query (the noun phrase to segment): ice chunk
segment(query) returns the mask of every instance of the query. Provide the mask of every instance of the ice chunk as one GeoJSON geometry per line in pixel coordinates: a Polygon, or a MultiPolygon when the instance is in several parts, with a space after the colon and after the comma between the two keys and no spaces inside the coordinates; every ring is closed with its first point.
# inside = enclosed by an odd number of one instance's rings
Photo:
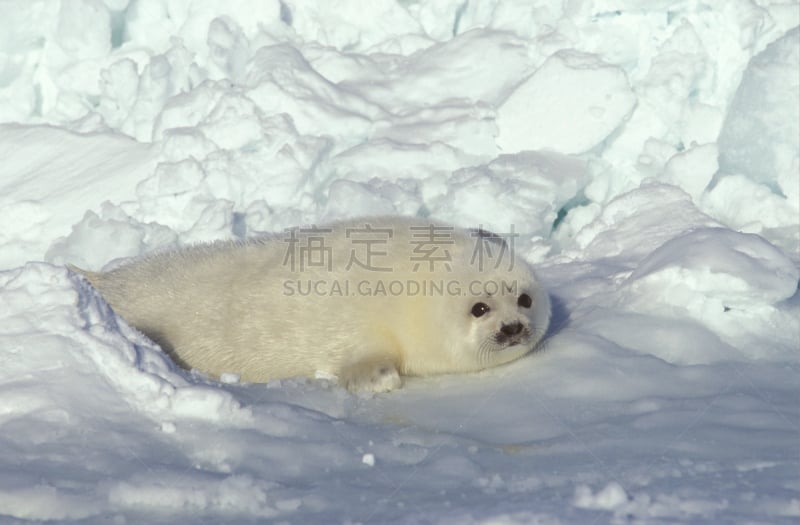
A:
{"type": "Polygon", "coordinates": [[[136,183],[153,169],[156,153],[154,149],[120,135],[108,134],[83,135],[48,126],[24,126],[8,124],[0,126],[0,156],[3,160],[3,172],[0,183],[0,207],[5,218],[0,233],[0,267],[14,267],[30,259],[32,254],[43,255],[55,237],[70,234],[70,226],[80,220],[86,211],[106,200],[119,202],[133,198],[136,183]]]}
{"type": "Polygon", "coordinates": [[[702,195],[718,168],[717,160],[718,152],[716,145],[712,143],[696,146],[672,156],[665,166],[663,176],[664,180],[680,187],[692,196],[694,202],[699,203],[702,195]]]}
{"type": "Polygon", "coordinates": [[[720,226],[720,224],[701,212],[692,204],[690,196],[680,189],[672,185],[650,184],[621,195],[610,201],[597,218],[579,231],[575,238],[576,243],[582,248],[582,257],[597,258],[623,256],[627,258],[641,259],[670,239],[694,228],[704,226],[720,226]]]}
{"type": "Polygon", "coordinates": [[[743,174],[755,181],[765,184],[786,198],[796,208],[800,208],[800,105],[800,28],[795,28],[773,43],[751,60],[739,86],[719,137],[720,169],[723,174],[743,174]]]}
{"type": "Polygon", "coordinates": [[[603,62],[597,56],[570,50],[559,52],[552,56],[532,75],[521,83],[498,110],[497,124],[499,128],[498,144],[507,154],[523,150],[553,149],[563,153],[579,153],[588,151],[600,143],[622,124],[635,106],[636,98],[629,85],[625,72],[620,68],[603,62]]]}
{"type": "Polygon", "coordinates": [[[766,185],[752,180],[743,175],[730,175],[721,178],[714,187],[703,196],[702,202],[704,210],[732,227],[753,233],[762,234],[769,240],[784,249],[797,255],[800,248],[800,211],[795,203],[775,193],[766,185]]]}
{"type": "Polygon", "coordinates": [[[717,300],[724,307],[745,307],[755,304],[772,304],[792,296],[797,290],[799,273],[793,262],[778,249],[758,235],[741,233],[723,228],[701,228],[677,237],[665,243],[642,261],[628,280],[628,286],[641,291],[645,288],[650,291],[650,298],[684,306],[693,297],[703,296],[717,300]]]}
{"type": "MultiPolygon", "coordinates": [[[[785,254],[758,235],[741,233],[723,228],[701,228],[669,240],[643,260],[622,287],[622,304],[629,310],[668,318],[689,319],[710,328],[725,342],[734,347],[738,353],[758,358],[796,355],[800,326],[797,322],[797,313],[782,303],[797,293],[800,270],[785,254]],[[767,345],[759,344],[753,335],[769,331],[771,343],[767,345]]],[[[703,348],[699,354],[702,359],[720,357],[703,348]]],[[[671,354],[687,361],[686,352],[671,350],[671,354]]],[[[727,358],[735,358],[733,351],[727,358]]]]}
{"type": "Polygon", "coordinates": [[[480,225],[498,233],[509,233],[512,226],[515,232],[544,237],[548,237],[551,231],[559,209],[583,187],[586,167],[584,161],[554,152],[526,152],[515,155],[502,155],[489,164],[456,172],[451,179],[446,193],[430,202],[430,211],[434,216],[466,226],[475,227],[480,225]]]}
{"type": "Polygon", "coordinates": [[[342,180],[336,180],[329,187],[328,200],[324,217],[331,219],[349,217],[389,215],[397,213],[391,201],[383,197],[376,191],[368,185],[364,183],[342,180]]]}

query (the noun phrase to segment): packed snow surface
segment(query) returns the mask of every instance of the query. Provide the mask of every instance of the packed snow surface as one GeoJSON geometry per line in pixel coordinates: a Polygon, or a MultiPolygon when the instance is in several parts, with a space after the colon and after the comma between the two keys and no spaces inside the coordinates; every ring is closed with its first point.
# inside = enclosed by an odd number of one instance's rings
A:
{"type": "Polygon", "coordinates": [[[0,523],[138,523],[797,523],[800,519],[800,28],[798,0],[373,1],[14,0],[0,2],[0,427],[0,523]],[[535,265],[555,304],[553,328],[544,349],[509,365],[476,374],[409,379],[402,390],[380,395],[354,395],[325,380],[292,379],[245,385],[231,372],[218,381],[177,368],[159,348],[118,318],[98,294],[63,264],[99,269],[142,254],[215,239],[242,239],[294,226],[375,214],[413,215],[519,235],[516,250],[535,265]]]}

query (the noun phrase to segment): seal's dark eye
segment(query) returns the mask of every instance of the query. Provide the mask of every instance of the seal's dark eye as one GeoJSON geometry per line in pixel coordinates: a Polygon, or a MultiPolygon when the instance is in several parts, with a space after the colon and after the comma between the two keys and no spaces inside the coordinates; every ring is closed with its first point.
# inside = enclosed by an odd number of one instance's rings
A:
{"type": "Polygon", "coordinates": [[[527,294],[522,294],[518,299],[518,305],[524,308],[530,308],[532,305],[532,301],[531,297],[527,294]]]}
{"type": "Polygon", "coordinates": [[[487,304],[480,302],[474,304],[471,310],[471,314],[475,317],[480,317],[489,312],[490,308],[487,304]]]}

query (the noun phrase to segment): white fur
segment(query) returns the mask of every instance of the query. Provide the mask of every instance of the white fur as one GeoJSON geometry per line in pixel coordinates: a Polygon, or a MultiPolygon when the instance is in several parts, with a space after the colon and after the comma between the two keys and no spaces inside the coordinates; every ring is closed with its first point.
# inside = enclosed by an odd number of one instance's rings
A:
{"type": "Polygon", "coordinates": [[[427,262],[418,262],[410,227],[442,223],[410,218],[380,217],[323,225],[335,231],[320,235],[331,250],[332,271],[316,267],[301,269],[283,263],[289,248],[288,233],[246,242],[219,242],[143,258],[107,273],[82,272],[123,318],[162,345],[181,364],[218,377],[224,371],[239,374],[244,381],[255,382],[294,376],[335,375],[346,388],[382,391],[400,387],[400,376],[473,371],[511,361],[530,351],[544,335],[550,319],[550,303],[547,293],[539,286],[529,266],[517,257],[510,272],[508,254],[498,270],[490,260],[482,271],[471,261],[476,240],[471,231],[455,228],[448,238],[454,241],[453,245],[438,244],[438,253],[449,252],[451,272],[438,262],[431,273],[427,262]],[[393,268],[391,272],[370,271],[355,265],[346,270],[353,249],[363,262],[366,246],[352,243],[360,236],[346,237],[345,228],[363,228],[366,222],[374,228],[391,228],[394,236],[372,250],[388,254],[373,259],[373,265],[393,268]],[[379,281],[408,283],[443,282],[458,286],[462,294],[361,294],[367,281],[375,291],[379,281]],[[517,345],[508,347],[491,341],[503,324],[518,322],[531,334],[517,345]],[[518,283],[518,295],[474,295],[470,291],[482,291],[485,283],[518,283]],[[300,295],[297,281],[318,283],[323,294],[300,295]],[[488,304],[490,311],[478,319],[470,312],[476,301],[488,304]],[[332,294],[334,280],[348,284],[350,296],[332,294]],[[519,293],[528,293],[534,302],[530,309],[517,304],[519,293]]]}

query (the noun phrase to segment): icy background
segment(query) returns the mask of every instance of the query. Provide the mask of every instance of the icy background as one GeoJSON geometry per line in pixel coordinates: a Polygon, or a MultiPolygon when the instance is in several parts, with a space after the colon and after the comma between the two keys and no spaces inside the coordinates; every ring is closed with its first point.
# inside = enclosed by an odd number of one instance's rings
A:
{"type": "Polygon", "coordinates": [[[800,4],[789,0],[462,0],[400,1],[0,0],[0,255],[0,523],[172,523],[797,523],[800,518],[800,70],[800,4]],[[61,266],[65,261],[95,269],[122,258],[199,241],[246,236],[324,220],[381,213],[430,216],[459,224],[522,232],[519,250],[535,265],[557,304],[555,328],[545,351],[481,374],[410,380],[402,391],[370,397],[353,395],[322,381],[287,380],[264,385],[220,384],[175,368],[153,344],[126,326],[86,284],[61,266]]]}

